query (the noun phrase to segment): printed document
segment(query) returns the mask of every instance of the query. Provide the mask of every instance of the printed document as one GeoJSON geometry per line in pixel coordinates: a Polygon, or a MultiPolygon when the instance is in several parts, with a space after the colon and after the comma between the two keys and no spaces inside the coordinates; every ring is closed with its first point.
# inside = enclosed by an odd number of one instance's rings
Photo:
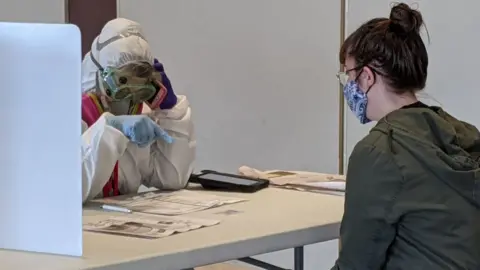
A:
{"type": "Polygon", "coordinates": [[[345,191],[346,179],[344,175],[330,174],[312,172],[298,171],[290,171],[276,170],[262,171],[245,166],[239,167],[239,174],[249,177],[260,178],[269,180],[271,185],[274,186],[302,191],[317,192],[343,196],[345,191]]]}
{"type": "Polygon", "coordinates": [[[116,198],[112,197],[98,200],[94,200],[94,202],[119,206],[129,209],[135,212],[139,212],[151,214],[164,215],[180,215],[190,213],[224,205],[246,201],[246,199],[214,195],[186,190],[179,190],[181,191],[167,192],[150,192],[144,193],[128,198],[116,198]]]}
{"type": "Polygon", "coordinates": [[[107,217],[101,221],[83,224],[83,229],[86,231],[98,232],[119,235],[153,239],[165,237],[176,233],[180,233],[218,224],[221,221],[201,219],[186,217],[178,217],[154,215],[128,214],[129,215],[107,217]]]}

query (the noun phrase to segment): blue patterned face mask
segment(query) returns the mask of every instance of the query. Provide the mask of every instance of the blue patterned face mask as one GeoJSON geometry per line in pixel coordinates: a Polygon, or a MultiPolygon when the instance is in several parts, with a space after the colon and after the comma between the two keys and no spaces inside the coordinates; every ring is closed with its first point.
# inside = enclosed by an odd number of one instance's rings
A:
{"type": "Polygon", "coordinates": [[[348,75],[344,74],[339,74],[338,78],[344,87],[343,89],[343,93],[347,104],[350,109],[355,115],[359,120],[361,124],[366,124],[372,121],[367,117],[366,112],[368,100],[367,93],[361,90],[357,82],[353,80],[348,81],[348,75]]]}
{"type": "Polygon", "coordinates": [[[367,94],[361,90],[357,82],[353,81],[349,81],[344,87],[343,92],[347,103],[350,109],[356,116],[359,120],[361,124],[365,124],[370,122],[371,120],[367,117],[366,113],[367,105],[368,101],[367,94]]]}

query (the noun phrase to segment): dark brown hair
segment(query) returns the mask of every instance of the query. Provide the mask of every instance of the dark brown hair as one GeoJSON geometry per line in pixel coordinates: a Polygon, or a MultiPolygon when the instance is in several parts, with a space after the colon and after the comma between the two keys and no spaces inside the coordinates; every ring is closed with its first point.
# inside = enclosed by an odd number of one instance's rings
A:
{"type": "Polygon", "coordinates": [[[385,79],[387,84],[398,94],[409,92],[415,92],[421,90],[425,87],[427,77],[428,59],[428,54],[424,43],[420,35],[420,30],[423,25],[423,19],[421,13],[416,10],[412,10],[407,4],[401,3],[392,7],[389,18],[375,18],[363,24],[346,39],[340,50],[339,56],[341,64],[344,64],[347,57],[354,57],[356,64],[356,70],[367,66],[371,68],[375,75],[380,75],[385,79]]]}

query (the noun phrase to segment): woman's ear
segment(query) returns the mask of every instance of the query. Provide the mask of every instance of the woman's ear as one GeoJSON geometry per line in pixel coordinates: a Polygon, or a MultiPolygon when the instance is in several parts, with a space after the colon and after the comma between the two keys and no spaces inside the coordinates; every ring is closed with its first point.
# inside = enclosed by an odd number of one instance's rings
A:
{"type": "Polygon", "coordinates": [[[367,66],[366,66],[362,68],[361,73],[359,79],[359,83],[362,90],[366,91],[372,87],[375,82],[375,75],[372,69],[371,69],[367,66]]]}

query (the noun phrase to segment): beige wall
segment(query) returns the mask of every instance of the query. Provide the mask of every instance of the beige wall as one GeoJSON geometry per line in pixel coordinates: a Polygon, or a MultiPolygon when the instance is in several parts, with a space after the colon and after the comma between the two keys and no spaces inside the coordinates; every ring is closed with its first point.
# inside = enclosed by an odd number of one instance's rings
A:
{"type": "Polygon", "coordinates": [[[1,5],[0,12],[0,21],[23,22],[33,22],[56,23],[61,23],[65,22],[65,0],[4,0],[1,5]]]}
{"type": "MultiPolygon", "coordinates": [[[[118,0],[119,16],[138,21],[142,24],[154,53],[164,64],[176,91],[187,94],[192,104],[198,142],[197,169],[213,169],[234,172],[241,164],[267,169],[293,169],[332,172],[338,172],[339,85],[336,76],[339,66],[337,54],[340,43],[340,0],[300,0],[212,0],[190,1],[152,0],[118,0]]],[[[326,243],[309,246],[305,249],[307,270],[330,269],[338,255],[337,240],[326,243]]],[[[287,250],[259,256],[260,258],[288,269],[293,269],[293,250],[287,250]]]]}

